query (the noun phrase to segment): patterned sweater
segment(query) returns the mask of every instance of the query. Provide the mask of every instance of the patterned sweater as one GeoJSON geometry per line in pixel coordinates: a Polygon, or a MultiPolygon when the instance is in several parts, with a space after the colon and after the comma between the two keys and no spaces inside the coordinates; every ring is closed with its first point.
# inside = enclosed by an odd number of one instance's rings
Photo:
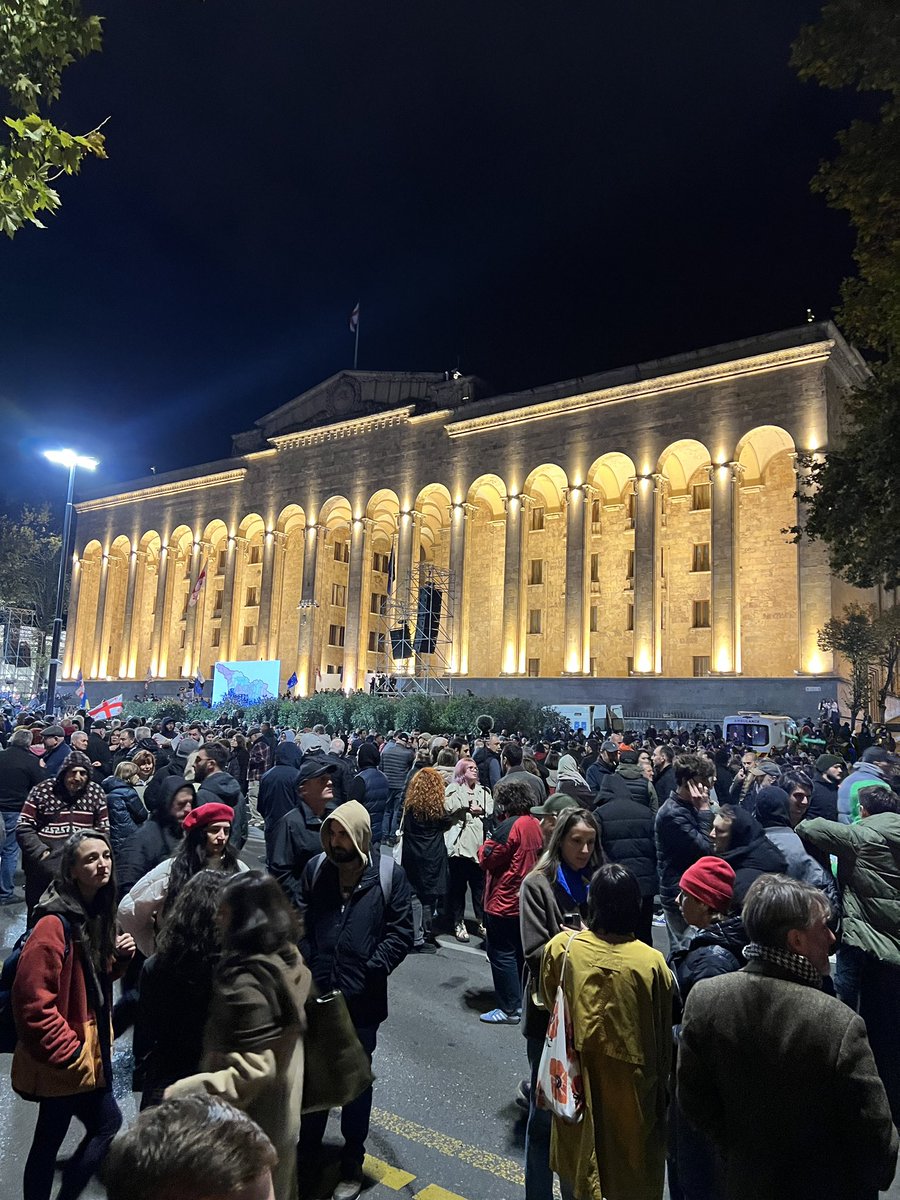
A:
{"type": "Polygon", "coordinates": [[[16,831],[25,860],[38,861],[48,848],[52,853],[60,851],[66,839],[77,830],[94,828],[109,833],[109,821],[106,798],[99,785],[90,781],[83,792],[73,798],[63,790],[63,797],[57,794],[55,780],[47,779],[31,789],[23,806],[16,831]]]}

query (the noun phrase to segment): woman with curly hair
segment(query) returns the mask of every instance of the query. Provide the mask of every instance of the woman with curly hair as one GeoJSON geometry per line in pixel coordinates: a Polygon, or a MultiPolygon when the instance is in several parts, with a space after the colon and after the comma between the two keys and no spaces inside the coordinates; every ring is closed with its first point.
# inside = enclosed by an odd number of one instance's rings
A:
{"type": "Polygon", "coordinates": [[[437,901],[446,895],[449,879],[448,859],[444,834],[456,820],[445,811],[445,782],[439,771],[432,767],[422,767],[408,785],[401,822],[402,838],[401,863],[412,887],[415,928],[414,953],[434,953],[438,943],[432,931],[432,924],[437,901]]]}

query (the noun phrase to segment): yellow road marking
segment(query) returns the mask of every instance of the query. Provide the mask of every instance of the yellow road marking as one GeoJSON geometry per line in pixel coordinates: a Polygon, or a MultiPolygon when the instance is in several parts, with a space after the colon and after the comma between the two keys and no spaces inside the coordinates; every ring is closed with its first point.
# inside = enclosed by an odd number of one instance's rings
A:
{"type": "Polygon", "coordinates": [[[416,1176],[370,1155],[366,1155],[364,1162],[364,1171],[379,1183],[395,1191],[400,1191],[408,1184],[415,1180],[416,1176]]]}
{"type": "MultiPolygon", "coordinates": [[[[524,1187],[524,1170],[517,1161],[481,1149],[403,1118],[386,1110],[372,1109],[372,1119],[377,1125],[389,1132],[425,1146],[440,1153],[492,1174],[512,1184],[524,1187]]],[[[438,1190],[424,1200],[440,1200],[441,1194],[438,1190]]],[[[459,1200],[451,1193],[444,1193],[444,1200],[459,1200]]]]}
{"type": "Polygon", "coordinates": [[[414,1196],[414,1200],[464,1200],[466,1199],[441,1187],[431,1184],[414,1196]]]}

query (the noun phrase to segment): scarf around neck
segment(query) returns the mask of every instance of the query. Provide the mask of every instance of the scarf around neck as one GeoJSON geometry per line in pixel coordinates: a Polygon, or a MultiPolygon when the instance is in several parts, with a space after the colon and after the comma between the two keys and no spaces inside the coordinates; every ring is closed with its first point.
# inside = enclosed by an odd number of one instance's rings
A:
{"type": "Polygon", "coordinates": [[[775,967],[786,974],[794,981],[805,985],[820,988],[822,983],[822,976],[808,959],[787,950],[766,946],[751,942],[744,948],[743,953],[748,962],[756,961],[775,967]]]}
{"type": "Polygon", "coordinates": [[[575,902],[580,907],[586,904],[590,879],[580,872],[574,870],[560,862],[557,873],[557,881],[562,888],[575,902]]]}

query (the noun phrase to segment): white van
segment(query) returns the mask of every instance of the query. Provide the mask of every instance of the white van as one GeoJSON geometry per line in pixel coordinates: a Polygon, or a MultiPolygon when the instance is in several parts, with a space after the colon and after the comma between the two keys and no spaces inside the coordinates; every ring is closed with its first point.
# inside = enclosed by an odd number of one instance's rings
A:
{"type": "Polygon", "coordinates": [[[793,719],[785,715],[775,715],[756,712],[741,712],[723,718],[723,734],[726,744],[738,744],[762,753],[785,747],[789,739],[795,739],[798,735],[798,729],[793,719]]]}

